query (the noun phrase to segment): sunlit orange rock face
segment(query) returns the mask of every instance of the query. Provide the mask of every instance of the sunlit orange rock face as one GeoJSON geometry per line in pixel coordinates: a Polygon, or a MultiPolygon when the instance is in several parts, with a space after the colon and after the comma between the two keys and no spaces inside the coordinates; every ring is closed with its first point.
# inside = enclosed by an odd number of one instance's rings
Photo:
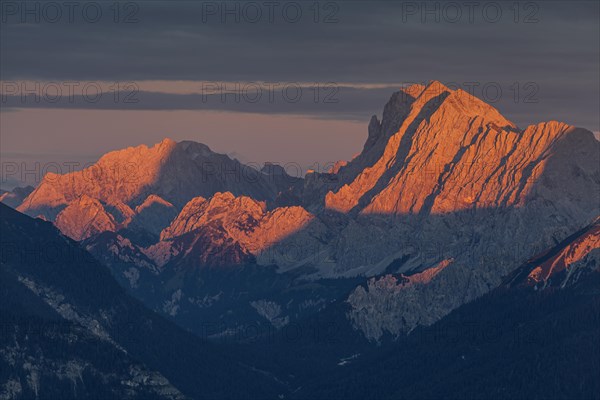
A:
{"type": "Polygon", "coordinates": [[[212,152],[206,145],[189,141],[176,142],[168,138],[151,147],[141,145],[107,153],[94,164],[83,170],[61,175],[50,173],[46,175],[35,191],[28,196],[18,208],[19,211],[35,216],[41,214],[52,221],[62,209],[83,195],[96,199],[107,205],[125,204],[134,209],[145,201],[151,195],[155,195],[180,209],[191,199],[197,196],[209,197],[220,191],[230,191],[236,195],[248,195],[258,200],[272,200],[277,196],[278,188],[273,178],[224,155],[212,152]]]}
{"type": "Polygon", "coordinates": [[[256,201],[248,197],[242,196],[236,198],[233,194],[227,192],[225,193],[216,193],[212,198],[208,200],[202,197],[196,197],[186,204],[179,215],[172,222],[161,234],[161,240],[170,239],[184,234],[199,228],[211,222],[219,222],[227,231],[236,236],[246,233],[255,228],[266,211],[266,203],[256,201]]]}
{"type": "Polygon", "coordinates": [[[105,231],[114,231],[117,225],[115,219],[105,209],[99,201],[88,196],[84,195],[72,202],[58,214],[55,224],[64,234],[76,240],[81,240],[105,231]]]}
{"type": "Polygon", "coordinates": [[[567,284],[572,275],[576,275],[579,264],[586,262],[588,257],[596,266],[596,269],[600,269],[600,219],[586,232],[574,240],[563,248],[556,254],[534,267],[528,275],[527,278],[529,284],[539,284],[546,285],[553,278],[564,272],[565,275],[558,284],[563,285],[567,284]],[[594,256],[594,260],[590,259],[594,256]]]}
{"type": "Polygon", "coordinates": [[[166,139],[159,144],[153,147],[142,145],[108,153],[99,159],[97,163],[83,170],[61,175],[50,173],[46,175],[38,187],[24,202],[18,209],[23,212],[44,212],[48,209],[61,207],[70,203],[83,195],[90,197],[109,204],[123,203],[127,204],[138,198],[145,188],[152,185],[158,178],[162,162],[173,150],[176,142],[166,139]]]}
{"type": "Polygon", "coordinates": [[[124,203],[116,201],[111,205],[84,194],[72,201],[63,209],[57,215],[54,223],[64,234],[75,240],[83,240],[102,232],[109,231],[115,231],[127,227],[132,228],[139,227],[157,235],[166,227],[177,214],[173,205],[155,195],[151,195],[140,205],[133,210],[124,203]]]}
{"type": "Polygon", "coordinates": [[[162,231],[160,236],[161,242],[146,252],[161,265],[169,261],[174,254],[171,254],[173,243],[184,251],[188,251],[192,246],[180,242],[189,241],[192,235],[210,237],[211,241],[220,243],[222,248],[213,251],[212,256],[216,259],[233,250],[249,255],[260,256],[262,251],[304,228],[313,220],[314,216],[300,206],[280,207],[268,212],[265,202],[258,201],[246,196],[236,197],[228,192],[222,193],[218,192],[208,200],[201,197],[194,198],[187,204],[169,226],[162,231]]]}
{"type": "MultiPolygon", "coordinates": [[[[258,263],[297,266],[309,264],[323,274],[381,274],[391,262],[406,255],[407,243],[415,241],[420,250],[411,256],[411,267],[426,269],[472,245],[470,236],[476,236],[481,248],[469,251],[473,257],[489,257],[489,242],[499,249],[519,247],[525,257],[589,223],[598,213],[598,190],[600,179],[599,145],[591,132],[556,122],[542,123],[520,130],[491,106],[460,90],[451,90],[435,80],[426,86],[414,85],[394,93],[384,108],[381,120],[374,116],[369,123],[368,136],[361,152],[348,162],[338,162],[326,173],[309,173],[305,179],[290,179],[280,167],[269,165],[259,172],[193,141],[176,143],[168,138],[150,148],[144,145],[108,153],[87,170],[63,175],[49,174],[17,209],[33,216],[42,215],[75,240],[86,239],[104,230],[114,231],[132,240],[161,266],[195,246],[201,250],[200,263],[213,258],[212,252],[221,254],[227,263],[256,258],[258,263]],[[448,254],[441,257],[425,247],[443,248],[448,254]],[[298,254],[286,256],[290,248],[298,254]]],[[[508,264],[523,261],[520,255],[498,256],[508,264]]],[[[453,266],[467,264],[456,256],[453,266]]],[[[454,268],[445,268],[440,276],[448,275],[454,268]]]]}
{"type": "Polygon", "coordinates": [[[569,276],[577,278],[578,265],[600,265],[598,230],[534,264],[527,261],[545,249],[552,249],[592,223],[600,213],[600,144],[589,131],[557,122],[538,123],[521,130],[501,115],[496,109],[461,90],[451,90],[435,80],[426,86],[414,85],[393,94],[384,108],[381,121],[375,116],[369,121],[367,138],[361,152],[347,162],[338,162],[326,173],[312,172],[303,179],[289,177],[281,167],[267,165],[260,171],[213,152],[201,143],[164,141],[151,147],[140,146],[109,153],[87,170],[59,176],[50,174],[21,204],[18,210],[53,221],[63,233],[82,243],[98,257],[111,264],[134,286],[146,274],[168,276],[167,289],[183,289],[185,279],[209,268],[241,268],[259,266],[311,280],[360,276],[372,278],[366,287],[358,286],[348,297],[353,325],[375,341],[387,332],[396,335],[434,322],[454,309],[502,284],[505,277],[526,266],[519,277],[537,286],[569,276]]]}
{"type": "Polygon", "coordinates": [[[325,207],[343,212],[354,210],[367,214],[445,213],[475,207],[504,207],[522,205],[531,194],[536,181],[546,167],[546,161],[556,150],[556,143],[575,129],[563,123],[551,122],[531,126],[521,132],[493,107],[461,90],[452,90],[437,82],[433,82],[426,88],[418,87],[407,91],[418,94],[414,99],[408,95],[404,97],[408,111],[400,124],[400,129],[390,137],[380,158],[370,166],[365,168],[339,190],[326,193],[325,207]]]}
{"type": "Polygon", "coordinates": [[[64,233],[76,240],[83,240],[98,232],[101,227],[114,231],[125,229],[140,231],[157,238],[163,229],[169,225],[188,201],[198,196],[211,197],[214,193],[228,191],[238,196],[245,195],[262,202],[269,201],[276,202],[279,197],[294,198],[293,187],[301,179],[289,177],[283,170],[259,171],[221,154],[214,153],[205,145],[191,141],[176,142],[170,139],[165,139],[152,147],[141,145],[107,153],[94,164],[83,170],[61,175],[51,173],[46,175],[38,187],[23,200],[17,208],[21,212],[55,222],[64,233]],[[82,198],[87,203],[93,200],[97,215],[91,213],[89,205],[82,206],[82,198]]]}

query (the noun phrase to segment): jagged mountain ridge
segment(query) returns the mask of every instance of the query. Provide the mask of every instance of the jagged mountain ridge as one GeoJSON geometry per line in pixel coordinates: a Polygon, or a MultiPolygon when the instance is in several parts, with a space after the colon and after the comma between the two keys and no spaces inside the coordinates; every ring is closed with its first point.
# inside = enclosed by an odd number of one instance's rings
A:
{"type": "MultiPolygon", "coordinates": [[[[414,85],[394,94],[385,107],[381,123],[374,116],[369,125],[369,135],[362,152],[347,165],[339,167],[337,173],[323,174],[309,174],[309,181],[324,175],[337,185],[316,199],[327,208],[345,212],[353,210],[366,214],[443,213],[479,207],[505,207],[524,204],[528,195],[533,198],[539,193],[528,193],[546,166],[547,161],[562,141],[568,142],[563,152],[590,147],[592,156],[597,144],[588,133],[558,122],[544,123],[520,131],[492,107],[461,90],[452,91],[436,81],[427,86],[414,85]]],[[[42,184],[19,206],[19,210],[32,215],[41,210],[49,220],[54,220],[53,213],[85,196],[98,200],[117,223],[130,219],[140,211],[134,209],[155,198],[166,204],[173,204],[178,211],[191,199],[198,196],[209,198],[216,193],[228,191],[238,196],[243,189],[226,190],[216,189],[222,182],[194,182],[188,189],[190,178],[184,175],[168,180],[174,164],[190,162],[190,158],[204,157],[206,166],[212,158],[238,162],[212,152],[206,146],[191,142],[176,143],[167,139],[153,147],[140,146],[106,154],[93,168],[64,176],[48,175],[42,184]],[[131,174],[122,173],[128,165],[137,169],[131,174]],[[185,161],[170,161],[178,156],[185,161]],[[112,174],[105,171],[121,171],[112,174]]],[[[255,200],[271,200],[282,192],[259,191],[269,185],[260,180],[260,173],[246,193],[255,200]]],[[[266,167],[262,170],[275,180],[286,175],[284,170],[266,167]]],[[[578,170],[587,171],[595,160],[584,156],[580,158],[589,165],[574,165],[578,170]]],[[[166,219],[149,227],[157,235],[167,224],[166,219]]],[[[239,167],[236,179],[243,185],[251,183],[242,178],[244,167],[239,167]]],[[[314,201],[308,200],[300,204],[309,210],[315,207],[314,201]]],[[[308,193],[312,183],[306,182],[308,193]]],[[[286,176],[291,183],[298,181],[286,176]]],[[[592,175],[589,183],[598,178],[592,175]]],[[[217,165],[210,161],[210,169],[217,165]]],[[[201,177],[212,173],[204,171],[201,177]]]]}
{"type": "MultiPolygon", "coordinates": [[[[542,193],[532,193],[533,186],[542,174],[550,175],[548,158],[562,156],[571,151],[583,151],[588,144],[591,150],[597,149],[598,145],[592,134],[555,121],[530,126],[521,131],[491,106],[461,90],[452,90],[437,82],[433,82],[425,88],[417,85],[406,90],[418,96],[396,94],[387,105],[388,114],[380,124],[374,119],[370,124],[370,134],[362,154],[340,171],[339,188],[329,191],[325,198],[325,207],[345,212],[353,210],[366,214],[448,213],[476,207],[500,208],[523,205],[527,200],[542,193]],[[378,157],[374,163],[367,154],[377,148],[378,157]],[[390,125],[399,129],[389,136],[390,125]],[[394,105],[394,113],[390,109],[390,103],[394,105]]],[[[587,164],[579,166],[582,171],[593,170],[595,158],[583,156],[579,161],[587,164]]]]}
{"type": "MultiPolygon", "coordinates": [[[[388,274],[419,274],[452,260],[424,283],[400,291],[393,285],[379,286],[373,296],[350,294],[364,330],[369,323],[380,324],[377,303],[392,298],[395,304],[402,304],[397,314],[388,317],[388,327],[392,334],[408,331],[418,325],[430,324],[453,309],[501,284],[501,278],[543,249],[550,247],[598,217],[600,176],[599,165],[600,145],[589,131],[554,122],[542,123],[520,130],[494,108],[461,90],[451,90],[435,81],[426,86],[415,85],[395,93],[385,107],[381,123],[376,117],[370,121],[368,138],[361,153],[345,165],[341,163],[328,174],[308,173],[300,196],[287,196],[288,207],[265,207],[260,196],[215,191],[214,185],[204,189],[208,195],[189,195],[185,204],[168,197],[169,190],[137,196],[140,188],[109,191],[96,201],[115,219],[114,224],[95,203],[98,213],[86,211],[74,197],[55,222],[74,221],[64,225],[77,238],[91,237],[86,244],[102,252],[106,243],[95,247],[94,236],[103,230],[118,230],[137,214],[131,207],[154,195],[181,210],[153,243],[138,243],[131,237],[112,238],[109,245],[111,254],[124,248],[133,266],[117,272],[136,277],[137,259],[147,271],[256,264],[277,266],[280,271],[301,270],[308,280],[388,274]],[[82,231],[77,216],[88,215],[86,229],[82,231]],[[72,205],[82,210],[67,213],[72,205]]],[[[56,189],[56,185],[46,184],[43,190],[36,190],[20,207],[35,213],[35,204],[44,204],[42,193],[56,189]]],[[[152,148],[159,152],[173,144],[168,141],[152,148]]],[[[105,178],[106,186],[122,187],[120,182],[105,178]]],[[[155,233],[166,224],[166,219],[153,227],[155,233]]],[[[47,204],[54,204],[61,194],[51,197],[47,204]]],[[[293,182],[291,193],[298,191],[298,181],[293,182]]],[[[281,175],[281,171],[273,169],[272,177],[281,175]]]]}
{"type": "Polygon", "coordinates": [[[42,213],[48,217],[65,205],[83,195],[95,198],[107,204],[116,205],[123,203],[133,208],[141,204],[151,195],[156,195],[180,208],[193,197],[200,196],[208,197],[218,191],[229,191],[237,195],[246,194],[260,200],[273,200],[277,194],[276,189],[268,179],[268,175],[231,159],[225,155],[212,152],[208,146],[190,141],[176,142],[168,138],[152,147],[142,145],[108,153],[100,158],[97,163],[83,170],[62,175],[48,173],[38,187],[20,206],[19,210],[29,214],[42,213]]]}
{"type": "Polygon", "coordinates": [[[209,197],[220,191],[227,191],[237,195],[247,195],[261,201],[275,202],[281,193],[286,193],[298,180],[287,175],[284,171],[264,169],[259,171],[225,155],[213,152],[205,145],[190,141],[176,142],[169,138],[151,147],[143,145],[107,153],[93,165],[83,170],[62,175],[48,173],[36,189],[18,206],[18,210],[32,216],[41,216],[54,222],[76,240],[81,240],[101,231],[127,227],[147,229],[157,237],[160,232],[190,199],[199,196],[209,197]],[[156,218],[148,209],[151,205],[165,215],[156,218]],[[85,232],[81,225],[90,225],[90,232],[85,232]]]}
{"type": "MultiPolygon", "coordinates": [[[[271,211],[267,210],[266,204],[245,196],[236,197],[230,193],[217,193],[209,200],[199,197],[192,199],[168,227],[163,230],[160,237],[161,242],[149,249],[147,254],[151,254],[161,267],[170,260],[169,254],[164,253],[174,246],[180,248],[181,238],[186,237],[184,241],[189,239],[191,235],[204,238],[210,237],[212,243],[231,243],[230,247],[238,246],[241,253],[258,259],[264,264],[277,264],[275,254],[267,254],[270,247],[277,243],[281,244],[288,236],[299,233],[316,218],[300,206],[279,207],[271,211]]],[[[210,251],[200,255],[201,259],[199,264],[208,264],[216,261],[215,265],[228,265],[243,264],[240,262],[222,261],[232,249],[226,246],[219,251],[210,251]]],[[[314,223],[311,227],[311,233],[316,234],[314,223]]]]}
{"type": "MultiPolygon", "coordinates": [[[[530,127],[521,132],[492,107],[460,90],[453,91],[434,81],[427,87],[416,85],[394,95],[385,107],[383,121],[371,120],[370,132],[362,153],[346,166],[342,166],[336,174],[327,174],[327,179],[337,183],[340,189],[327,191],[318,202],[323,201],[326,209],[345,212],[356,210],[363,215],[378,214],[387,215],[437,214],[491,208],[523,207],[530,199],[541,203],[540,196],[562,208],[563,198],[569,202],[557,214],[564,215],[576,212],[582,214],[571,217],[586,222],[594,215],[598,195],[586,188],[590,184],[598,184],[598,173],[594,170],[595,154],[598,144],[588,132],[554,122],[530,127]],[[566,167],[584,174],[583,179],[561,179],[561,171],[566,167]],[[568,196],[574,197],[578,207],[573,207],[568,196]],[[534,185],[543,176],[545,185],[534,185]]],[[[265,234],[277,239],[279,235],[263,230],[261,235],[229,231],[230,239],[256,255],[255,248],[261,247],[265,234]]],[[[307,229],[313,237],[313,225],[318,225],[316,231],[323,232],[323,225],[319,219],[324,213],[315,210],[315,203],[310,201],[303,206],[314,211],[310,217],[316,224],[295,223],[292,216],[278,219],[281,224],[295,225],[297,230],[307,229]]],[[[192,224],[177,230],[180,236],[199,227],[192,224]]],[[[305,186],[310,193],[315,179],[309,174],[305,186]]],[[[277,240],[272,240],[273,246],[277,249],[277,240]]],[[[187,219],[183,212],[178,219],[187,219]]],[[[252,209],[251,201],[245,203],[252,209]]]]}

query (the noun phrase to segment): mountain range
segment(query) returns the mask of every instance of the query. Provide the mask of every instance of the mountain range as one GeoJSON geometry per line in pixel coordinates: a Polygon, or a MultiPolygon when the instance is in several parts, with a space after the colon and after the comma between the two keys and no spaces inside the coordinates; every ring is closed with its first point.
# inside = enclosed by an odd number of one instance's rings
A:
{"type": "MultiPolygon", "coordinates": [[[[156,386],[131,389],[137,397],[160,396],[239,396],[243,383],[259,371],[250,396],[325,397],[436,397],[448,389],[441,374],[463,370],[472,377],[478,364],[497,369],[504,378],[526,373],[510,362],[494,364],[509,340],[502,335],[497,343],[472,343],[460,350],[466,354],[442,353],[444,366],[435,378],[442,383],[429,389],[399,358],[421,359],[442,346],[438,343],[429,349],[415,342],[459,319],[481,321],[497,313],[507,325],[522,323],[532,331],[564,323],[570,309],[597,310],[599,292],[594,290],[600,266],[600,143],[590,131],[552,120],[520,129],[489,104],[461,90],[452,90],[435,80],[427,85],[414,85],[393,93],[380,118],[372,116],[363,150],[351,160],[337,163],[329,172],[309,172],[302,178],[288,175],[283,167],[270,163],[260,169],[215,152],[203,144],[166,139],[150,148],[144,145],[107,153],[88,169],[63,175],[47,174],[37,188],[3,196],[2,201],[35,220],[3,207],[3,240],[33,240],[41,229],[40,244],[49,236],[91,259],[93,278],[70,262],[68,271],[56,271],[53,265],[29,272],[29,263],[1,263],[14,298],[35,297],[24,315],[74,324],[82,335],[82,349],[98,340],[119,354],[120,365],[133,365],[156,386]],[[192,364],[197,357],[218,357],[220,351],[236,360],[241,387],[215,388],[208,378],[222,373],[217,367],[205,376],[211,391],[197,392],[190,376],[172,374],[186,363],[162,366],[146,352],[130,350],[109,333],[121,308],[123,314],[140,313],[134,325],[153,325],[150,337],[182,336],[173,352],[194,349],[184,358],[192,364]],[[324,332],[334,324],[336,344],[327,348],[302,334],[297,341],[269,342],[273,332],[286,337],[292,332],[324,332]],[[111,290],[111,304],[92,293],[70,294],[71,287],[111,290]],[[368,394],[347,380],[359,377],[372,383],[368,394]],[[411,383],[399,387],[391,370],[411,383]],[[33,312],[39,302],[48,312],[41,316],[33,312]],[[77,280],[60,282],[63,274],[75,274],[77,280]],[[265,360],[255,354],[265,354],[263,345],[274,351],[265,360]],[[464,366],[453,357],[479,360],[464,366]],[[547,304],[557,298],[562,306],[552,310],[547,304]],[[522,303],[540,304],[539,309],[529,305],[518,315],[522,303]],[[80,301],[87,313],[71,310],[80,301]],[[284,360],[281,354],[293,354],[299,361],[284,360]],[[378,375],[377,364],[391,367],[378,375]],[[310,370],[322,357],[323,365],[310,370]]],[[[568,333],[562,326],[550,345],[572,348],[574,343],[596,355],[598,348],[587,341],[599,332],[597,313],[568,333]]],[[[600,368],[589,358],[588,369],[568,379],[585,389],[566,390],[561,396],[599,393],[588,377],[600,368]]],[[[5,391],[23,389],[32,371],[3,377],[5,391]]],[[[102,375],[106,362],[83,349],[85,364],[94,367],[94,379],[102,375]]],[[[496,396],[516,396],[499,381],[488,382],[496,396]]],[[[453,392],[455,397],[469,397],[481,387],[471,384],[453,392]]],[[[120,394],[119,382],[134,380],[131,368],[111,383],[120,394]]],[[[22,346],[10,334],[2,342],[13,349],[22,346]]],[[[426,371],[430,365],[420,360],[413,371],[426,371]]],[[[561,366],[558,357],[549,358],[547,366],[561,366]]],[[[520,346],[515,353],[524,358],[528,348],[520,346]]],[[[66,377],[51,374],[46,378],[62,382],[66,377]]],[[[547,347],[530,352],[540,357],[547,347]]],[[[35,340],[67,340],[60,336],[35,340]]],[[[535,393],[535,384],[522,393],[535,393]]]]}

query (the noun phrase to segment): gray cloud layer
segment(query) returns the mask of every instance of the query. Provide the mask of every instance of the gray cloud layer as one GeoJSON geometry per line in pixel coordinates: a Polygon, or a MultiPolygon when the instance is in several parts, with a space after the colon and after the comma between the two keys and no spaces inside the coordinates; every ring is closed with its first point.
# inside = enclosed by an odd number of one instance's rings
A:
{"type": "MultiPolygon", "coordinates": [[[[263,15],[260,23],[251,23],[242,13],[245,2],[227,2],[233,13],[223,17],[218,13],[225,2],[147,1],[134,3],[133,8],[121,8],[117,24],[109,2],[100,4],[103,14],[97,23],[86,22],[80,10],[86,5],[82,2],[69,22],[65,9],[60,23],[49,23],[40,8],[40,24],[27,17],[28,23],[21,23],[19,10],[3,8],[0,42],[2,50],[0,65],[2,80],[95,80],[132,81],[153,79],[176,80],[319,82],[424,82],[435,79],[445,82],[498,82],[505,92],[496,106],[520,125],[554,118],[599,131],[600,59],[599,5],[597,1],[518,2],[516,15],[513,2],[477,2],[473,14],[473,23],[469,22],[467,2],[457,2],[462,13],[460,21],[453,24],[454,10],[439,2],[439,23],[434,14],[426,14],[424,24],[420,11],[425,3],[374,1],[318,2],[319,15],[315,24],[314,2],[299,2],[303,15],[297,23],[287,22],[281,11],[288,2],[278,2],[271,22],[265,2],[256,2],[263,15]],[[523,92],[516,104],[509,89],[514,82],[536,82],[538,103],[522,104],[523,92]],[[502,15],[497,22],[490,22],[494,14],[495,4],[500,4],[502,15]],[[133,11],[134,24],[122,21],[133,11]],[[338,22],[324,23],[327,15],[338,22]],[[206,13],[216,9],[217,14],[206,13]]],[[[140,104],[118,106],[122,109],[210,109],[267,113],[303,113],[326,117],[361,119],[379,110],[394,89],[360,89],[342,88],[336,105],[303,101],[293,106],[284,102],[251,104],[247,102],[240,104],[216,102],[203,103],[192,95],[176,95],[161,93],[139,93],[140,104]]],[[[78,102],[53,106],[91,108],[116,108],[115,104],[78,102]]],[[[37,106],[8,100],[1,107],[37,106]]],[[[427,2],[428,9],[436,8],[436,2],[427,2]]]]}

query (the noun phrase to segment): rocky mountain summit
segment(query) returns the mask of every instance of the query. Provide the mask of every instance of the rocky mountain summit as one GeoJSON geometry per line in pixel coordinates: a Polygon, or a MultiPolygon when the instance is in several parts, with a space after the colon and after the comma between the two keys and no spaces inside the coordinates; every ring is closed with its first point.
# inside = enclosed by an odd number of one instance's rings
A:
{"type": "MultiPolygon", "coordinates": [[[[303,179],[289,177],[282,168],[272,164],[258,170],[211,151],[207,146],[189,141],[177,143],[168,139],[152,147],[142,146],[108,153],[89,169],[64,175],[49,175],[17,208],[32,216],[41,215],[55,223],[62,232],[84,244],[133,286],[143,285],[145,276],[168,276],[164,300],[170,304],[176,299],[196,299],[199,293],[189,293],[190,273],[202,282],[202,270],[239,269],[249,265],[273,269],[281,274],[294,275],[294,284],[307,285],[327,279],[370,279],[342,298],[352,307],[347,317],[370,339],[409,332],[419,325],[430,325],[454,309],[492,290],[524,263],[591,224],[600,214],[600,144],[590,131],[552,120],[520,129],[490,105],[461,90],[451,90],[435,80],[426,86],[414,85],[394,93],[384,108],[381,120],[374,116],[369,123],[368,136],[361,152],[353,160],[338,163],[327,173],[310,173],[303,179]]],[[[592,230],[584,251],[573,251],[552,265],[571,264],[597,249],[598,230],[592,230]]],[[[285,320],[287,308],[263,297],[251,301],[277,311],[279,320],[285,320]]],[[[532,279],[547,280],[547,266],[531,272],[532,279]]]]}
{"type": "Polygon", "coordinates": [[[18,210],[31,216],[41,216],[50,221],[54,221],[76,240],[82,240],[97,232],[92,226],[101,223],[100,231],[127,228],[142,229],[157,237],[188,201],[197,196],[209,197],[220,191],[227,191],[237,195],[247,195],[260,201],[275,202],[280,193],[285,193],[297,180],[280,171],[259,171],[225,155],[212,152],[206,145],[189,141],[177,142],[165,138],[162,142],[150,147],[143,145],[107,153],[93,165],[83,170],[62,175],[48,173],[37,188],[18,205],[18,210]],[[69,221],[75,214],[79,214],[77,223],[78,227],[68,227],[69,221]],[[89,226],[89,232],[81,226],[89,226]],[[92,200],[94,210],[89,208],[92,200]]]}
{"type": "MultiPolygon", "coordinates": [[[[369,127],[369,137],[361,154],[338,172],[338,187],[329,191],[325,197],[325,207],[343,212],[355,211],[364,214],[440,214],[478,208],[503,208],[523,205],[537,196],[549,194],[547,190],[559,186],[566,190],[554,194],[582,193],[588,184],[596,184],[595,167],[597,142],[589,131],[580,130],[555,121],[530,126],[521,131],[491,106],[461,90],[450,90],[437,81],[424,88],[417,85],[394,95],[386,107],[382,123],[373,118],[369,127]],[[567,179],[562,168],[567,166],[585,172],[592,172],[585,179],[574,181],[567,179]],[[539,187],[539,178],[547,178],[545,190],[539,187]],[[566,188],[562,184],[577,185],[566,188]],[[415,99],[406,92],[417,95],[415,99]]],[[[592,195],[585,200],[596,200],[592,195]]]]}
{"type": "MultiPolygon", "coordinates": [[[[180,250],[187,254],[193,245],[189,243],[190,235],[203,238],[211,237],[210,243],[231,243],[217,252],[205,252],[200,255],[200,260],[192,261],[201,264],[216,262],[222,265],[228,263],[221,261],[235,246],[243,254],[257,258],[264,264],[286,265],[284,258],[278,259],[277,254],[270,252],[272,246],[282,246],[288,236],[299,234],[315,220],[315,216],[300,206],[280,207],[268,212],[266,202],[260,202],[246,196],[235,197],[231,192],[219,193],[207,200],[199,196],[191,200],[169,226],[162,231],[160,236],[161,242],[148,251],[161,267],[169,260],[169,256],[160,255],[160,251],[164,249],[188,247],[180,250]]],[[[318,235],[317,227],[312,223],[311,234],[318,235]]]]}
{"type": "Polygon", "coordinates": [[[142,145],[108,153],[99,159],[97,163],[83,170],[61,175],[48,173],[33,193],[19,206],[19,210],[28,214],[43,214],[50,220],[64,207],[82,195],[87,195],[109,205],[117,205],[122,203],[134,208],[140,205],[150,196],[157,196],[179,208],[196,195],[208,197],[219,191],[229,191],[237,195],[248,195],[260,200],[273,200],[279,192],[267,173],[262,173],[225,155],[212,152],[208,146],[187,140],[179,143],[165,138],[162,142],[150,147],[142,145]]]}

